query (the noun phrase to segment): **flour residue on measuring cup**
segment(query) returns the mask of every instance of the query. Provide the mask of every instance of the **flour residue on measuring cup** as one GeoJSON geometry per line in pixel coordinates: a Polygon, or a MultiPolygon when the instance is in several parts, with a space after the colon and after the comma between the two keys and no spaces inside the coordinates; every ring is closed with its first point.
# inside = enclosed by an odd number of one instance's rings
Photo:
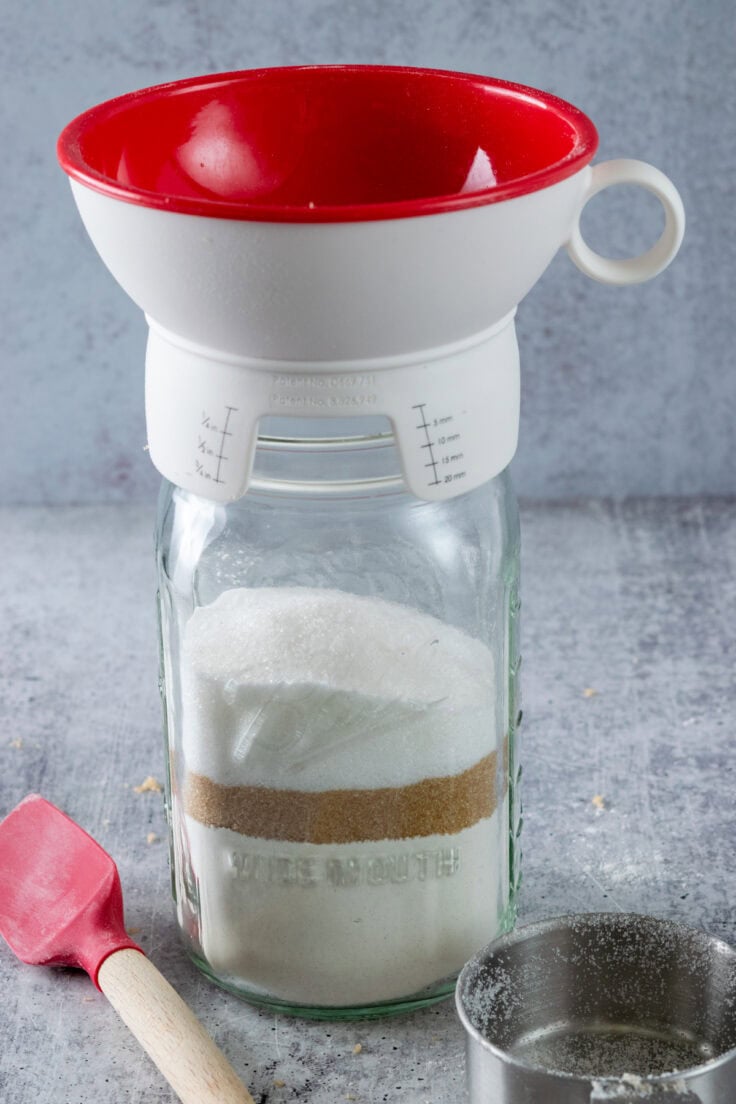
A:
{"type": "Polygon", "coordinates": [[[505,794],[497,792],[502,752],[494,725],[496,688],[492,653],[484,643],[433,617],[382,599],[359,597],[328,588],[230,588],[208,606],[197,609],[186,625],[182,651],[182,701],[186,828],[198,893],[202,948],[209,964],[222,976],[239,978],[253,989],[307,1003],[349,1005],[386,1000],[412,993],[454,972],[487,938],[503,906],[497,824],[505,794]]]}
{"type": "Polygon", "coordinates": [[[713,1056],[711,1049],[698,1040],[667,1030],[612,1023],[606,1026],[567,1025],[563,1028],[540,1032],[515,1044],[510,1051],[514,1056],[530,1065],[571,1075],[601,1078],[627,1078],[632,1079],[662,1075],[699,1065],[713,1056]]]}
{"type": "Polygon", "coordinates": [[[594,913],[563,916],[525,926],[489,945],[466,965],[457,984],[457,1007],[468,1035],[470,1100],[475,1104],[497,1099],[499,1104],[629,1104],[640,1100],[649,1104],[704,1104],[705,1100],[726,1104],[731,1098],[724,1086],[733,1086],[732,1056],[736,1056],[736,950],[696,929],[648,916],[594,913]]]}
{"type": "Polygon", "coordinates": [[[663,1084],[654,1085],[637,1074],[625,1074],[615,1081],[599,1079],[593,1080],[589,1104],[617,1104],[629,1104],[639,1100],[653,1104],[667,1104],[669,1100],[674,1104],[699,1104],[700,1098],[689,1094],[685,1080],[679,1079],[663,1084]]]}

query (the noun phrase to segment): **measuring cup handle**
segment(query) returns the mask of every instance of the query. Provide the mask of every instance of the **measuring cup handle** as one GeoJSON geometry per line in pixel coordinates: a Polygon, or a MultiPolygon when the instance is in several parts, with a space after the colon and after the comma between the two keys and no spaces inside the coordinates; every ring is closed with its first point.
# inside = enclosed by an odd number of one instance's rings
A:
{"type": "Polygon", "coordinates": [[[619,159],[603,162],[592,167],[591,181],[583,201],[567,246],[568,253],[575,264],[587,275],[600,282],[619,286],[644,282],[663,271],[678,252],[684,234],[685,222],[684,208],[678,191],[666,175],[646,162],[630,159],[619,159]],[[655,195],[661,203],[665,213],[665,227],[658,241],[646,252],[636,257],[625,259],[609,259],[598,254],[586,244],[580,228],[580,217],[587,202],[604,189],[617,184],[636,184],[655,195]]]}

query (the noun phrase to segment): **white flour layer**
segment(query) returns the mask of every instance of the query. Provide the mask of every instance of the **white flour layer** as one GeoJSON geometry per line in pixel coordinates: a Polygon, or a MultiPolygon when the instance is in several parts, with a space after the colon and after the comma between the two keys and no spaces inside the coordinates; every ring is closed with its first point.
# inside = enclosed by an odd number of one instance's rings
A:
{"type": "Polygon", "coordinates": [[[507,809],[505,804],[490,817],[454,835],[337,845],[293,844],[247,837],[227,829],[207,827],[185,816],[192,870],[199,889],[201,947],[211,967],[223,980],[284,1001],[321,1006],[353,1006],[405,998],[458,971],[469,957],[497,934],[506,899],[506,873],[502,857],[507,809]]]}
{"type": "Polygon", "coordinates": [[[310,791],[401,786],[429,778],[461,773],[497,747],[494,663],[489,647],[466,633],[431,616],[379,598],[359,597],[333,589],[295,588],[228,589],[211,605],[196,609],[186,626],[182,646],[182,734],[186,768],[225,785],[253,785],[310,791]]]}

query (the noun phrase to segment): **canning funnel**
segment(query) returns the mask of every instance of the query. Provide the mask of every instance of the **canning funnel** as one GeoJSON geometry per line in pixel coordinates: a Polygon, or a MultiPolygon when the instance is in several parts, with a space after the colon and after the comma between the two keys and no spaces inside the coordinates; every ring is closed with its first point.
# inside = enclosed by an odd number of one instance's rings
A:
{"type": "Polygon", "coordinates": [[[151,458],[162,474],[179,486],[221,502],[236,499],[247,491],[260,418],[265,415],[325,416],[382,415],[391,420],[407,485],[419,498],[441,499],[468,491],[499,473],[513,457],[519,429],[519,364],[513,319],[516,308],[563,244],[586,274],[612,284],[636,283],[656,275],[673,259],[681,241],[685,218],[677,191],[662,173],[641,161],[613,161],[590,167],[598,143],[594,125],[579,109],[547,93],[482,76],[421,69],[365,66],[306,66],[215,74],[144,89],[91,108],[69,124],[59,138],[58,153],[86,228],[104,263],[148,318],[146,409],[151,458]],[[659,241],[643,256],[622,260],[603,259],[586,245],[578,228],[581,211],[592,195],[616,183],[637,183],[660,198],[666,223],[659,241]]]}

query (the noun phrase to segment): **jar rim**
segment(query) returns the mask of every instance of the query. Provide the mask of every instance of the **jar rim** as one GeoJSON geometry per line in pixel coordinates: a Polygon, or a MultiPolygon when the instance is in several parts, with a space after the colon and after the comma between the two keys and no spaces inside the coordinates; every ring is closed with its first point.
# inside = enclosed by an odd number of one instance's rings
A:
{"type": "Polygon", "coordinates": [[[257,439],[257,449],[272,451],[356,451],[386,447],[391,447],[396,443],[392,431],[373,434],[342,435],[334,437],[290,437],[271,434],[259,435],[257,439]]]}
{"type": "MultiPolygon", "coordinates": [[[[329,498],[376,497],[406,493],[407,489],[403,476],[400,472],[357,479],[330,479],[318,480],[277,478],[254,473],[249,486],[249,493],[329,498]]],[[[311,437],[281,436],[273,434],[259,435],[257,441],[257,452],[281,455],[291,453],[299,455],[367,452],[374,453],[382,449],[395,448],[395,439],[392,432],[380,432],[330,437],[319,436],[311,437]]]]}

